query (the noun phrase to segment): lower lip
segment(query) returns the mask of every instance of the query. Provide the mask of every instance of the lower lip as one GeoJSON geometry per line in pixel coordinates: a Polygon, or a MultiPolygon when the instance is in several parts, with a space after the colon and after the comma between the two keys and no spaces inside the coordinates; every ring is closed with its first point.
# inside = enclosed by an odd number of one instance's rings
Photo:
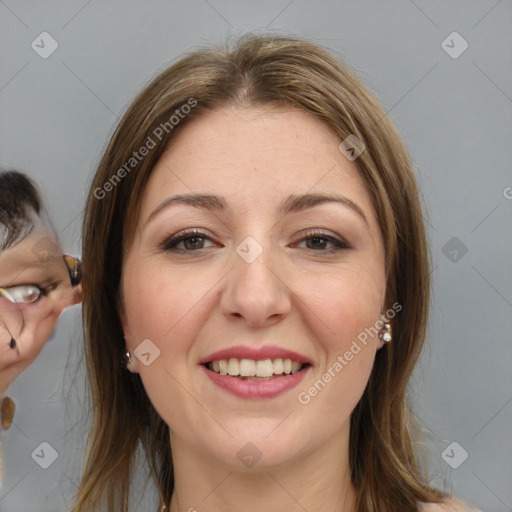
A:
{"type": "Polygon", "coordinates": [[[209,369],[202,365],[203,369],[214,384],[235,396],[246,399],[262,399],[275,397],[297,386],[305,377],[310,368],[310,365],[296,373],[273,379],[264,381],[247,381],[225,375],[221,375],[209,369]]]}

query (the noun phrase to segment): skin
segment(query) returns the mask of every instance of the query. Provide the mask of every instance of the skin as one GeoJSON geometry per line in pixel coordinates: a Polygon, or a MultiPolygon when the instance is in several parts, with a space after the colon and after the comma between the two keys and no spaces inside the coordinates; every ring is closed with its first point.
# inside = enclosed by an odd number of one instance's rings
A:
{"type": "Polygon", "coordinates": [[[67,307],[81,301],[81,285],[72,288],[67,268],[62,258],[62,254],[54,234],[41,222],[36,222],[36,227],[30,236],[0,253],[0,287],[5,288],[21,285],[34,285],[47,290],[47,294],[34,303],[15,304],[0,295],[0,397],[6,393],[10,385],[37,357],[50,336],[61,313],[67,307]],[[10,347],[11,336],[16,340],[15,348],[10,347]]]}
{"type": "Polygon", "coordinates": [[[312,386],[348,349],[363,329],[372,327],[386,309],[384,301],[386,287],[383,241],[371,200],[356,167],[338,149],[341,140],[316,118],[298,110],[221,108],[188,124],[155,166],[144,193],[136,233],[124,256],[122,322],[133,362],[128,369],[139,374],[152,403],[169,426],[176,481],[170,511],[300,511],[355,511],[354,494],[349,475],[348,448],[350,415],[362,395],[381,341],[375,336],[307,405],[300,404],[296,395],[312,386]],[[235,397],[213,385],[198,362],[204,356],[235,345],[275,345],[301,353],[312,361],[312,368],[299,386],[274,398],[253,400],[235,397]],[[284,216],[276,214],[276,207],[288,194],[337,193],[358,204],[366,221],[352,209],[338,203],[327,203],[284,216]],[[191,192],[223,195],[230,207],[222,213],[180,204],[163,209],[148,221],[152,212],[169,196],[191,192]],[[193,241],[178,243],[182,252],[161,249],[162,240],[191,227],[204,232],[195,251],[193,241]],[[237,254],[236,247],[249,235],[264,248],[261,256],[249,264],[237,254]],[[150,339],[161,353],[148,367],[132,355],[144,339],[150,339]],[[334,244],[315,241],[303,231],[311,229],[345,241],[351,246],[329,253],[334,244]],[[262,458],[249,469],[236,455],[246,443],[254,444],[262,458]]]}

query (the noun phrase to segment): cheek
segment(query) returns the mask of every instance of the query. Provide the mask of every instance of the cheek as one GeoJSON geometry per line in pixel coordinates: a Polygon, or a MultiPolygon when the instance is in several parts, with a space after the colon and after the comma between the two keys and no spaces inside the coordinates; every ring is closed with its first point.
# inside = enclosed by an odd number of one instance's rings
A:
{"type": "Polygon", "coordinates": [[[145,390],[151,402],[159,414],[170,427],[184,435],[196,431],[191,426],[197,424],[197,418],[203,418],[205,409],[201,401],[194,398],[194,378],[197,378],[197,352],[194,352],[194,342],[202,336],[201,329],[208,329],[212,311],[218,303],[218,297],[215,293],[221,276],[212,271],[202,272],[170,268],[164,262],[159,264],[138,262],[136,267],[125,266],[126,271],[123,279],[125,311],[130,333],[127,345],[132,355],[141,341],[148,339],[160,350],[159,355],[148,367],[138,361],[138,370],[145,390]]]}
{"type": "Polygon", "coordinates": [[[302,295],[305,299],[317,318],[315,325],[324,324],[322,331],[317,333],[317,339],[322,340],[328,352],[345,350],[352,340],[356,339],[359,334],[366,332],[375,324],[382,312],[385,294],[385,278],[383,272],[378,272],[372,267],[362,264],[345,268],[328,273],[314,279],[306,279],[302,284],[302,295]]]}
{"type": "Polygon", "coordinates": [[[166,388],[166,393],[172,393],[174,389],[179,395],[179,386],[175,388],[172,377],[183,383],[188,377],[187,373],[196,365],[191,356],[191,350],[202,326],[206,323],[211,312],[211,300],[207,292],[213,288],[215,281],[209,282],[210,277],[191,272],[186,273],[177,269],[169,270],[168,265],[143,262],[132,267],[127,266],[123,280],[125,311],[130,336],[126,338],[128,350],[133,354],[143,341],[150,340],[157,356],[149,367],[139,363],[140,376],[149,395],[153,395],[158,401],[159,390],[166,388]]]}
{"type": "Polygon", "coordinates": [[[194,273],[185,273],[175,269],[171,272],[163,265],[139,265],[128,271],[124,280],[124,297],[127,317],[133,340],[140,340],[153,337],[155,341],[165,344],[174,337],[175,333],[182,331],[201,310],[202,304],[205,300],[207,292],[212,286],[202,280],[194,273]]]}
{"type": "Polygon", "coordinates": [[[303,289],[311,311],[309,324],[313,330],[313,336],[319,341],[318,368],[315,368],[315,379],[308,383],[309,387],[300,388],[297,400],[310,411],[312,417],[329,417],[330,421],[325,423],[325,429],[333,428],[347,420],[363,393],[371,373],[378,344],[378,331],[374,325],[381,315],[384,298],[385,284],[384,275],[376,273],[366,266],[360,265],[322,278],[318,279],[315,286],[310,282],[303,282],[303,289]]]}

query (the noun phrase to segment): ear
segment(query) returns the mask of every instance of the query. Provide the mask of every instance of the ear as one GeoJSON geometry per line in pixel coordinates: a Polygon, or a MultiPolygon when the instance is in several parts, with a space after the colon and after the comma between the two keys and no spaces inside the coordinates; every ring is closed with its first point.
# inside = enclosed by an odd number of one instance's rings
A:
{"type": "Polygon", "coordinates": [[[82,286],[83,285],[79,284],[73,287],[73,293],[71,306],[82,302],[83,296],[83,291],[82,286]]]}

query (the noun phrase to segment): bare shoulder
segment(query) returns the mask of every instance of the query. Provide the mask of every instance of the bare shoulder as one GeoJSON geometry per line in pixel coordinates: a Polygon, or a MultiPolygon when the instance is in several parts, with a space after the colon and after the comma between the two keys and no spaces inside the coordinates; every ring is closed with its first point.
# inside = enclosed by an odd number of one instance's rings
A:
{"type": "Polygon", "coordinates": [[[435,503],[421,503],[418,508],[418,512],[482,512],[481,510],[471,507],[467,504],[457,499],[453,498],[450,498],[442,503],[437,504],[435,503]]]}

